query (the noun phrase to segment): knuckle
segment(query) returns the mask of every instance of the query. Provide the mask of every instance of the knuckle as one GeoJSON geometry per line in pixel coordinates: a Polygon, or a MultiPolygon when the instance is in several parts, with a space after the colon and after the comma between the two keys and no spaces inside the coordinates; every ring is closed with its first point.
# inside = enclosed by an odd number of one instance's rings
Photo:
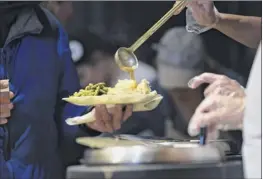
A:
{"type": "Polygon", "coordinates": [[[215,81],[214,85],[216,86],[220,86],[226,82],[222,79],[219,79],[215,81]]]}
{"type": "Polygon", "coordinates": [[[224,75],[220,75],[219,80],[222,81],[226,81],[228,78],[224,75]]]}
{"type": "Polygon", "coordinates": [[[207,72],[205,72],[200,75],[198,76],[209,76],[211,74],[207,72]]]}
{"type": "Polygon", "coordinates": [[[236,80],[232,79],[230,79],[230,83],[234,85],[239,86],[239,84],[236,80]]]}

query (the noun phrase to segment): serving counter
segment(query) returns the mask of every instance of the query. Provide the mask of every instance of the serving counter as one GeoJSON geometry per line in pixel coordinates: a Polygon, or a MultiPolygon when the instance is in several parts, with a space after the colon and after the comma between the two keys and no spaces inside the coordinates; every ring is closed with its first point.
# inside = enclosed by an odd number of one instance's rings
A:
{"type": "Polygon", "coordinates": [[[230,179],[235,178],[242,179],[243,176],[242,162],[239,155],[235,160],[232,160],[224,162],[207,164],[152,164],[145,164],[131,165],[109,166],[90,166],[88,167],[84,165],[76,166],[72,166],[68,168],[67,173],[67,179],[200,179],[230,179]]]}
{"type": "Polygon", "coordinates": [[[67,179],[143,179],[147,178],[156,179],[181,179],[185,178],[190,179],[202,179],[206,178],[213,179],[243,178],[242,159],[241,155],[231,154],[229,145],[220,144],[223,142],[211,142],[205,146],[201,146],[195,143],[182,141],[180,142],[176,141],[176,142],[169,141],[156,143],[153,145],[147,140],[147,145],[123,147],[119,146],[93,150],[89,149],[84,153],[84,157],[81,161],[82,165],[68,167],[67,172],[67,179]]]}

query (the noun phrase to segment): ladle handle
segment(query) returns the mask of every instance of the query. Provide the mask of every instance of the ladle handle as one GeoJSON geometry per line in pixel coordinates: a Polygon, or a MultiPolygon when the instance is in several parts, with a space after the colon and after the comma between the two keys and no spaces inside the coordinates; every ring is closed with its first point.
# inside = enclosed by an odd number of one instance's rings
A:
{"type": "Polygon", "coordinates": [[[186,1],[176,1],[176,3],[161,19],[157,22],[146,32],[130,47],[129,48],[131,52],[133,52],[137,50],[150,36],[154,33],[165,23],[172,17],[177,10],[181,10],[180,11],[186,6],[186,1]]]}

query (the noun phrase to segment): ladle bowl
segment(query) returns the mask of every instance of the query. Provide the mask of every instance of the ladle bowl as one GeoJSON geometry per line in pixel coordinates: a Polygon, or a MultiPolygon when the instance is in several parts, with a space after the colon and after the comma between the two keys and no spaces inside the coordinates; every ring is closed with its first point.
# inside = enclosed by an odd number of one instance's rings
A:
{"type": "Polygon", "coordinates": [[[134,53],[150,36],[154,33],[166,22],[174,15],[178,15],[185,7],[187,3],[187,1],[183,0],[185,1],[177,1],[171,9],[157,22],[147,31],[131,46],[129,48],[123,47],[119,48],[115,54],[115,60],[120,69],[127,72],[131,73],[134,70],[138,68],[138,60],[135,54],[134,53]]]}
{"type": "Polygon", "coordinates": [[[136,56],[129,48],[122,47],[118,49],[115,54],[115,60],[120,69],[124,71],[129,72],[138,68],[138,60],[136,56]]]}

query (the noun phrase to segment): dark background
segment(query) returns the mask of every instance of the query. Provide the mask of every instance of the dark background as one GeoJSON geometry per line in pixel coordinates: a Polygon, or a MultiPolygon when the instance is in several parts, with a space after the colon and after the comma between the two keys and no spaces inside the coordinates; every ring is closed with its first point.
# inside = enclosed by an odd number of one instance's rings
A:
{"type": "MultiPolygon", "coordinates": [[[[174,2],[162,1],[87,1],[85,2],[74,2],[74,15],[67,27],[68,31],[71,32],[77,27],[83,27],[95,32],[107,39],[122,43],[126,46],[130,45],[142,34],[158,20],[167,11],[171,8],[174,2]]],[[[250,49],[236,42],[217,31],[211,30],[201,35],[204,41],[208,54],[215,60],[219,62],[226,67],[230,68],[237,72],[246,79],[248,77],[255,53],[256,49],[250,49]]],[[[215,4],[217,8],[220,12],[230,13],[243,15],[260,16],[262,15],[261,1],[230,1],[220,2],[216,1],[215,4]]],[[[185,12],[182,12],[181,14],[172,18],[143,45],[136,53],[140,60],[147,62],[149,64],[153,64],[153,59],[154,53],[151,49],[151,44],[157,42],[166,30],[174,26],[185,26],[185,12]]]]}

